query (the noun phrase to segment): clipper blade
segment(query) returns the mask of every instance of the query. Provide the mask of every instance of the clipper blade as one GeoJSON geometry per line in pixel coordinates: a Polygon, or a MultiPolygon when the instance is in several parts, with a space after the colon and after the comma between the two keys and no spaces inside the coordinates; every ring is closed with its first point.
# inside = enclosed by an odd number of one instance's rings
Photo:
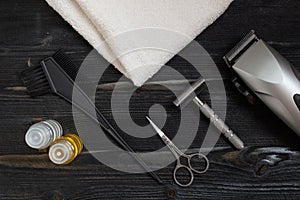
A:
{"type": "Polygon", "coordinates": [[[252,30],[235,46],[235,47],[226,54],[223,58],[230,69],[235,62],[240,56],[241,55],[247,50],[250,45],[251,47],[251,45],[259,40],[257,36],[256,37],[255,32],[256,31],[252,30]]]}
{"type": "Polygon", "coordinates": [[[251,30],[235,47],[226,54],[223,58],[227,65],[231,70],[233,77],[232,76],[232,81],[234,85],[241,94],[246,97],[247,101],[252,104],[256,104],[256,99],[252,92],[251,91],[244,83],[232,68],[236,63],[241,56],[252,46],[260,40],[255,34],[255,30],[251,30]]]}

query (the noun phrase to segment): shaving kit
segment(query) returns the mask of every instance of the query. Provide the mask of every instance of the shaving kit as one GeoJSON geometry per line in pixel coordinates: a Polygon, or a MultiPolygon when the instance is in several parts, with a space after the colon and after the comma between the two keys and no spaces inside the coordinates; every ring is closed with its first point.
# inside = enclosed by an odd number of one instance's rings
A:
{"type": "MultiPolygon", "coordinates": [[[[257,97],[263,102],[280,118],[292,129],[300,136],[300,74],[284,57],[262,40],[257,37],[254,31],[251,31],[230,51],[223,57],[232,74],[232,81],[240,93],[246,97],[252,104],[257,97]]],[[[54,93],[75,106],[97,123],[123,148],[132,153],[131,155],[152,177],[157,183],[162,184],[161,180],[134,152],[132,148],[128,144],[105,118],[95,106],[91,100],[74,82],[79,68],[60,50],[52,56],[43,60],[39,66],[26,68],[22,73],[22,79],[29,93],[32,97],[36,97],[49,93],[54,93]],[[78,93],[80,101],[72,100],[72,93],[75,89],[78,93]],[[96,118],[92,113],[96,111],[96,118]]],[[[63,130],[61,125],[55,120],[48,120],[32,125],[25,135],[25,140],[28,146],[37,149],[45,149],[49,148],[48,154],[51,161],[58,165],[71,163],[80,153],[83,148],[83,144],[80,138],[74,134],[70,134],[63,136],[63,130]]],[[[197,96],[192,101],[198,106],[200,110],[231,143],[236,149],[244,149],[244,143],[210,107],[197,96]]],[[[177,106],[181,106],[182,102],[186,101],[197,88],[202,87],[206,80],[201,78],[193,84],[191,88],[187,90],[173,102],[177,106]]]]}

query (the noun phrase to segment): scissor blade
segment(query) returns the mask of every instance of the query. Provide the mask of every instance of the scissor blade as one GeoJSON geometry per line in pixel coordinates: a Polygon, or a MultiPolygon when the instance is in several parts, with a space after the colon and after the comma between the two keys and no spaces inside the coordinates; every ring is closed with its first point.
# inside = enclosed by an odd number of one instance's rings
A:
{"type": "Polygon", "coordinates": [[[149,121],[151,125],[159,135],[161,137],[165,136],[165,135],[162,131],[162,130],[157,127],[151,119],[147,116],[146,117],[148,121],[149,121]]]}
{"type": "Polygon", "coordinates": [[[150,118],[146,116],[147,120],[149,121],[151,125],[159,135],[168,148],[169,148],[176,158],[177,159],[179,158],[178,154],[181,155],[183,154],[173,143],[164,133],[161,129],[158,128],[150,118]]]}

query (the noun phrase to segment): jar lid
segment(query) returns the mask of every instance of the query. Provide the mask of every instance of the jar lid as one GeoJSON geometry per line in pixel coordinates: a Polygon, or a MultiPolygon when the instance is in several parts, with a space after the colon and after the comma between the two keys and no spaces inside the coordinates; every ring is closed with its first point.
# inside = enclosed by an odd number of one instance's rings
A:
{"type": "Polygon", "coordinates": [[[31,126],[27,132],[25,136],[25,140],[28,146],[32,147],[30,148],[40,149],[44,149],[48,147],[51,143],[51,132],[50,127],[44,124],[36,124],[32,126],[31,126]]]}
{"type": "Polygon", "coordinates": [[[70,161],[73,157],[74,156],[73,147],[71,143],[67,141],[63,140],[61,140],[51,145],[49,152],[49,159],[54,163],[59,165],[64,164],[65,164],[70,161]]]}

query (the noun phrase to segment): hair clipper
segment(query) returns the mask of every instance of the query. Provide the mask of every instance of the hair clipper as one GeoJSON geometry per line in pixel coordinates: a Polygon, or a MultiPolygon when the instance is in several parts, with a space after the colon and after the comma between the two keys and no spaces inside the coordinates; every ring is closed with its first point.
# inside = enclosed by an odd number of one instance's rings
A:
{"type": "Polygon", "coordinates": [[[244,37],[241,42],[228,53],[224,58],[226,63],[236,76],[233,80],[236,87],[247,97],[251,97],[251,93],[250,90],[259,98],[280,118],[292,129],[300,136],[300,74],[287,60],[265,42],[257,37],[253,29],[249,34],[244,37]],[[241,80],[245,83],[245,87],[238,81],[241,80]]]}

